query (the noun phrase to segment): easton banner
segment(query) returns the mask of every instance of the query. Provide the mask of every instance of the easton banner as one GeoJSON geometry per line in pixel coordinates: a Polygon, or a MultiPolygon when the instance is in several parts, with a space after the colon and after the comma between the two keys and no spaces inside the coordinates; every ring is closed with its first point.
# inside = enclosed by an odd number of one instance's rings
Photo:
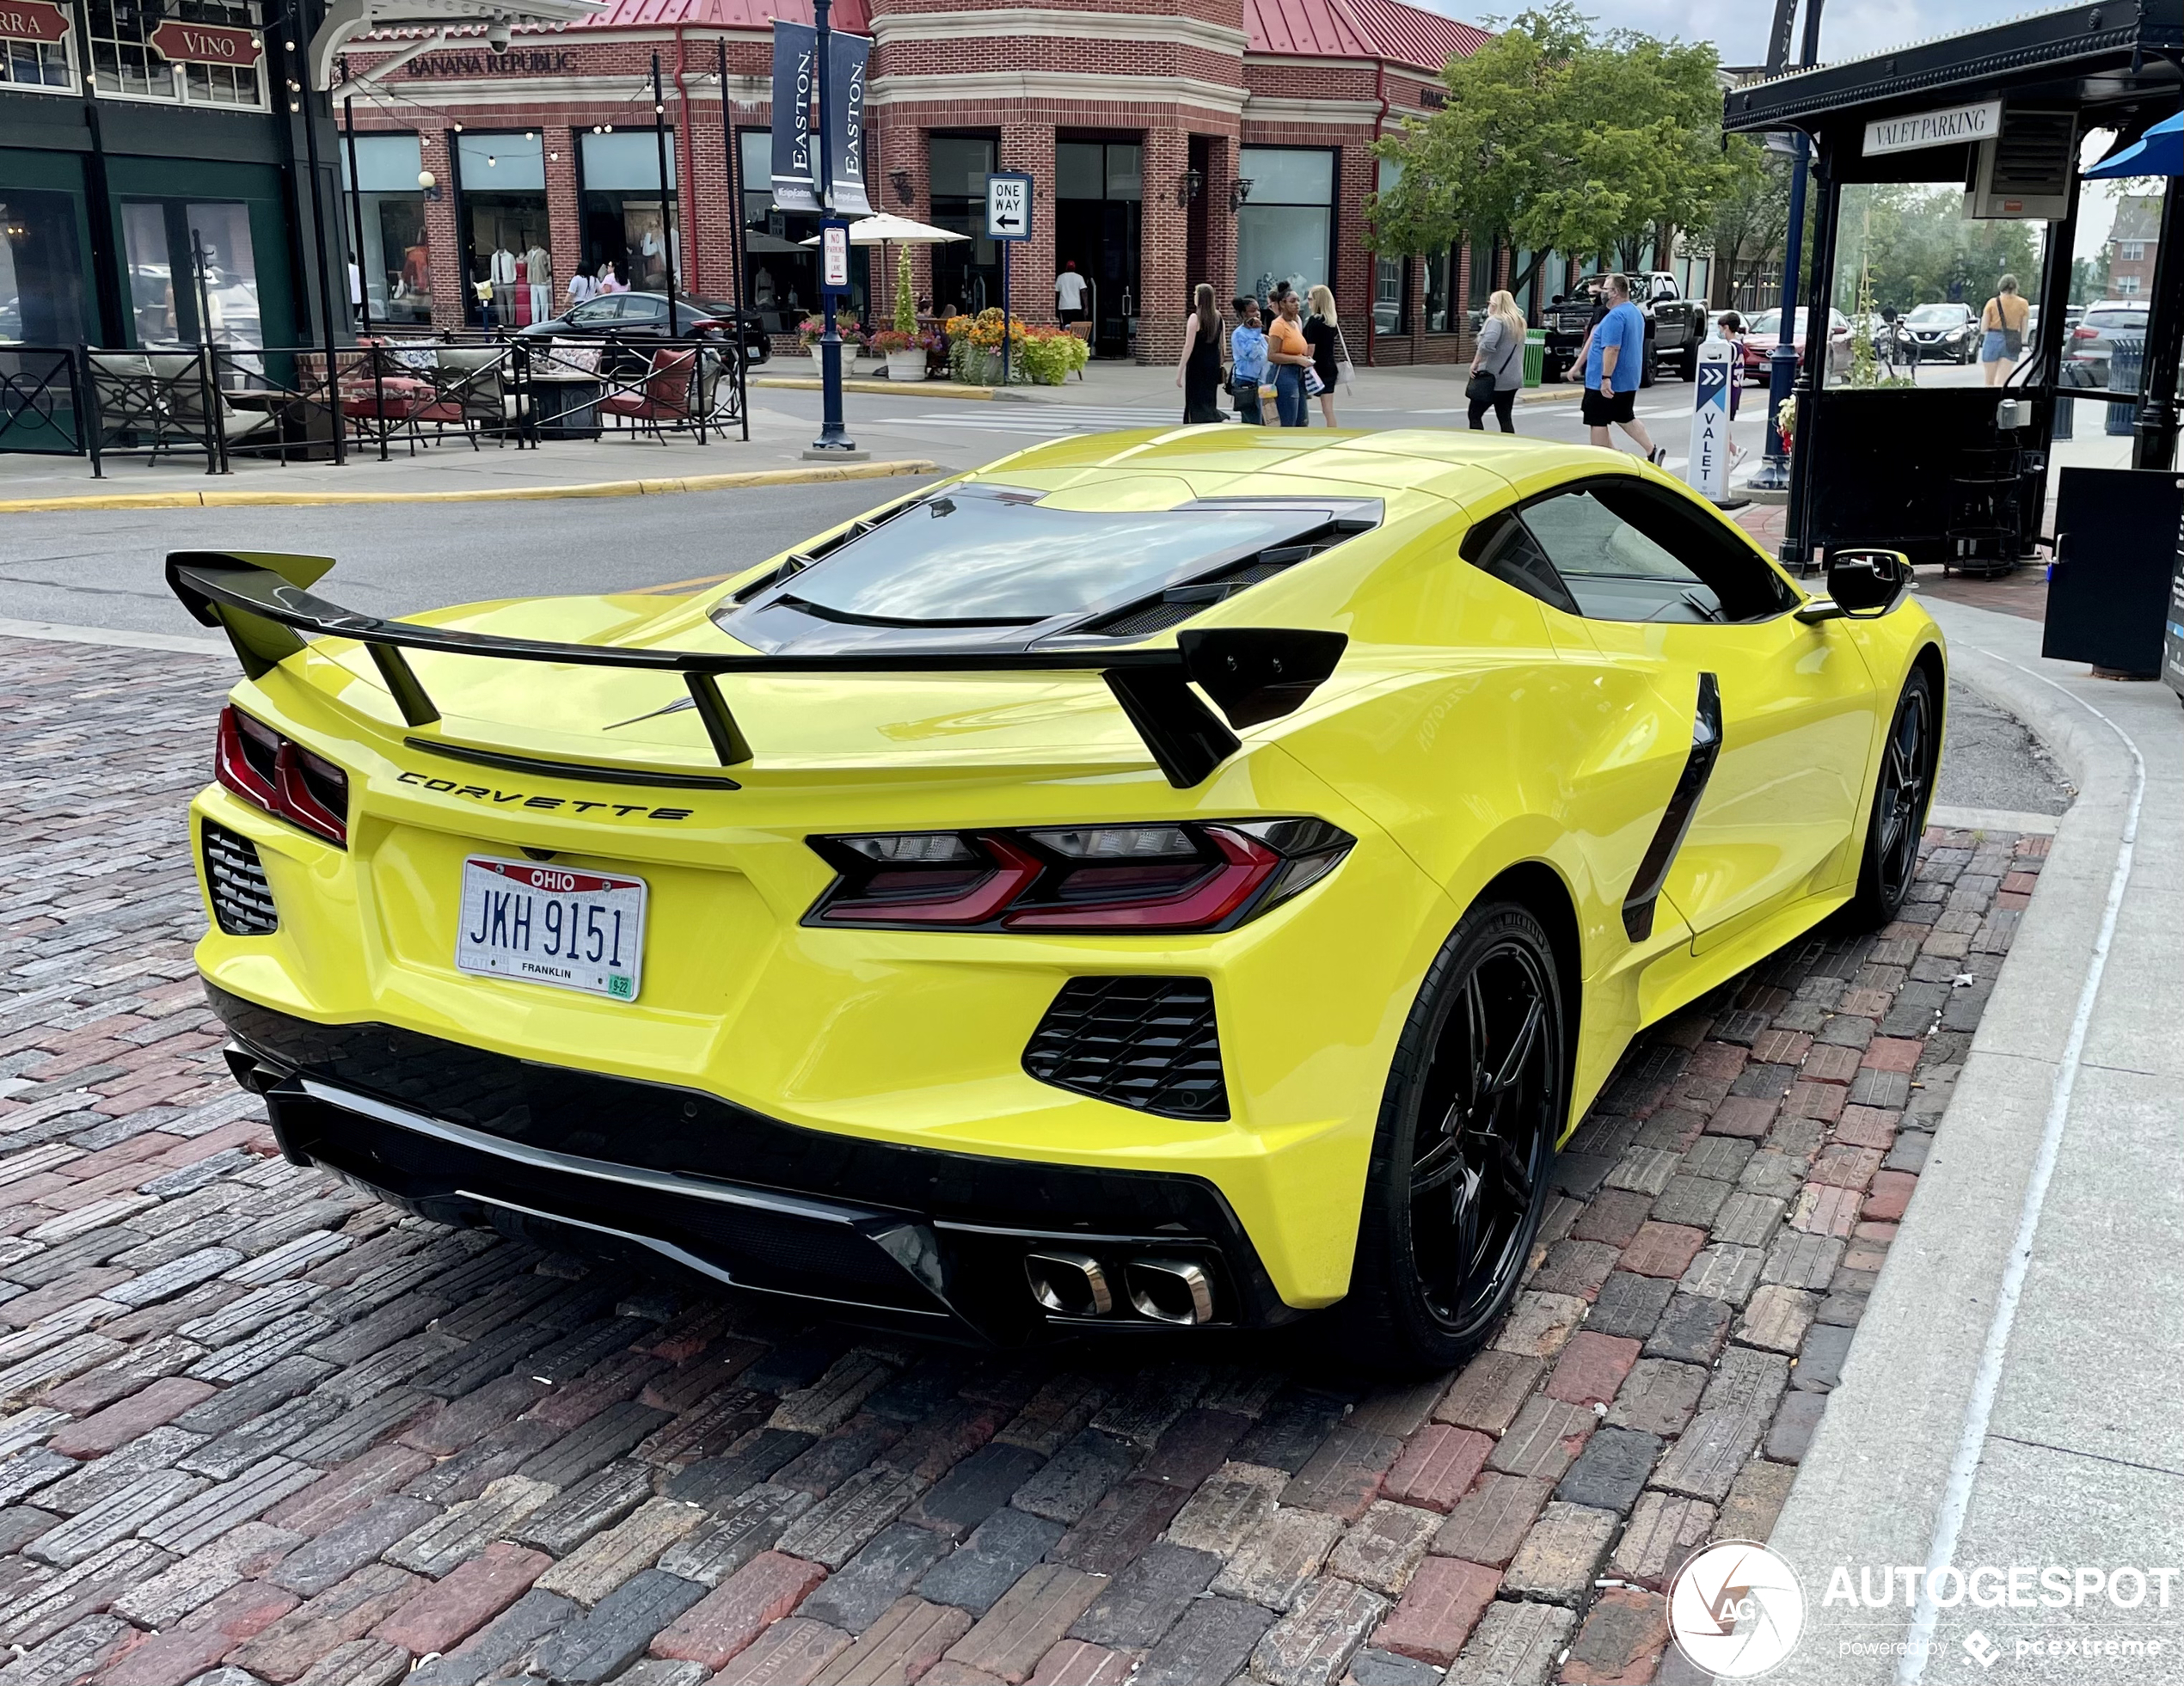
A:
{"type": "Polygon", "coordinates": [[[811,120],[816,55],[816,34],[812,27],[776,20],[774,23],[771,182],[774,205],[787,211],[814,211],[820,208],[813,179],[811,120]]]}
{"type": "Polygon", "coordinates": [[[865,183],[865,138],[863,126],[867,70],[873,43],[869,38],[831,33],[825,83],[826,160],[832,187],[831,209],[841,215],[856,218],[873,213],[865,183]]]}

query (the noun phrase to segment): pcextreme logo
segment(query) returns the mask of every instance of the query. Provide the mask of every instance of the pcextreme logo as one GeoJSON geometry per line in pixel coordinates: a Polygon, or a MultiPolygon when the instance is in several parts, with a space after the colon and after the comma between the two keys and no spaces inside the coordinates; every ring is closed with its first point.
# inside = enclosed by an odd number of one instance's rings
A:
{"type": "Polygon", "coordinates": [[[1790,1654],[1804,1628],[1805,1601],[1801,1582],[1787,1561],[1764,1545],[1742,1540],[1710,1544],[1684,1562],[1671,1587],[1666,1616],[1674,1643],[1693,1666],[1721,1680],[1754,1679],[1776,1667],[1790,1654]]]}

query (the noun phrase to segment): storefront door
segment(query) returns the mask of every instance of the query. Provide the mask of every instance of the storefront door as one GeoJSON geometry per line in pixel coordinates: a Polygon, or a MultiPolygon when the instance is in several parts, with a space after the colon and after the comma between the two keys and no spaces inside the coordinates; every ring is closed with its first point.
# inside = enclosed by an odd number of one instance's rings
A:
{"type": "Polygon", "coordinates": [[[88,337],[89,285],[83,258],[86,228],[79,164],[74,156],[0,152],[0,343],[67,346],[88,337]]]}
{"type": "Polygon", "coordinates": [[[1142,218],[1142,147],[1135,142],[1058,141],[1056,149],[1056,263],[1058,270],[1072,261],[1091,285],[1086,303],[1095,354],[1109,357],[1131,356],[1138,313],[1142,218]]]}
{"type": "Polygon", "coordinates": [[[260,346],[266,345],[256,258],[247,205],[238,202],[122,199],[119,206],[127,271],[131,341],[139,346],[193,345],[203,340],[223,346],[260,346]]]}

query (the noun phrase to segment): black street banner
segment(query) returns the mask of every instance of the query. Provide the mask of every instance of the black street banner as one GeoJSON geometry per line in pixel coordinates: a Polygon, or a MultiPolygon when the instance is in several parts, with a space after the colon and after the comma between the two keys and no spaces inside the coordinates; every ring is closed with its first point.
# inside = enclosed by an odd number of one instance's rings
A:
{"type": "Polygon", "coordinates": [[[863,129],[867,70],[872,46],[871,39],[851,34],[831,34],[825,83],[827,162],[832,182],[832,210],[844,216],[856,218],[873,213],[865,183],[865,138],[863,129]]]}
{"type": "Polygon", "coordinates": [[[816,31],[808,26],[775,20],[774,28],[771,183],[774,204],[785,210],[813,211],[819,208],[813,171],[811,118],[816,55],[816,31]]]}

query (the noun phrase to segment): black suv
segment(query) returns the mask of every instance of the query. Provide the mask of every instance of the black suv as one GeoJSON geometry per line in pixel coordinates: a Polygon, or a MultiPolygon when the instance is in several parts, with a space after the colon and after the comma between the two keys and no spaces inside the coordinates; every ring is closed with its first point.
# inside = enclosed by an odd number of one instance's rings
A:
{"type": "MultiPolygon", "coordinates": [[[[567,308],[561,316],[515,330],[517,337],[646,341],[666,339],[670,329],[670,301],[666,293],[634,291],[602,295],[567,308]]],[[[676,295],[674,330],[678,336],[739,340],[747,365],[763,363],[770,357],[770,340],[759,313],[717,301],[676,295]]]]}

